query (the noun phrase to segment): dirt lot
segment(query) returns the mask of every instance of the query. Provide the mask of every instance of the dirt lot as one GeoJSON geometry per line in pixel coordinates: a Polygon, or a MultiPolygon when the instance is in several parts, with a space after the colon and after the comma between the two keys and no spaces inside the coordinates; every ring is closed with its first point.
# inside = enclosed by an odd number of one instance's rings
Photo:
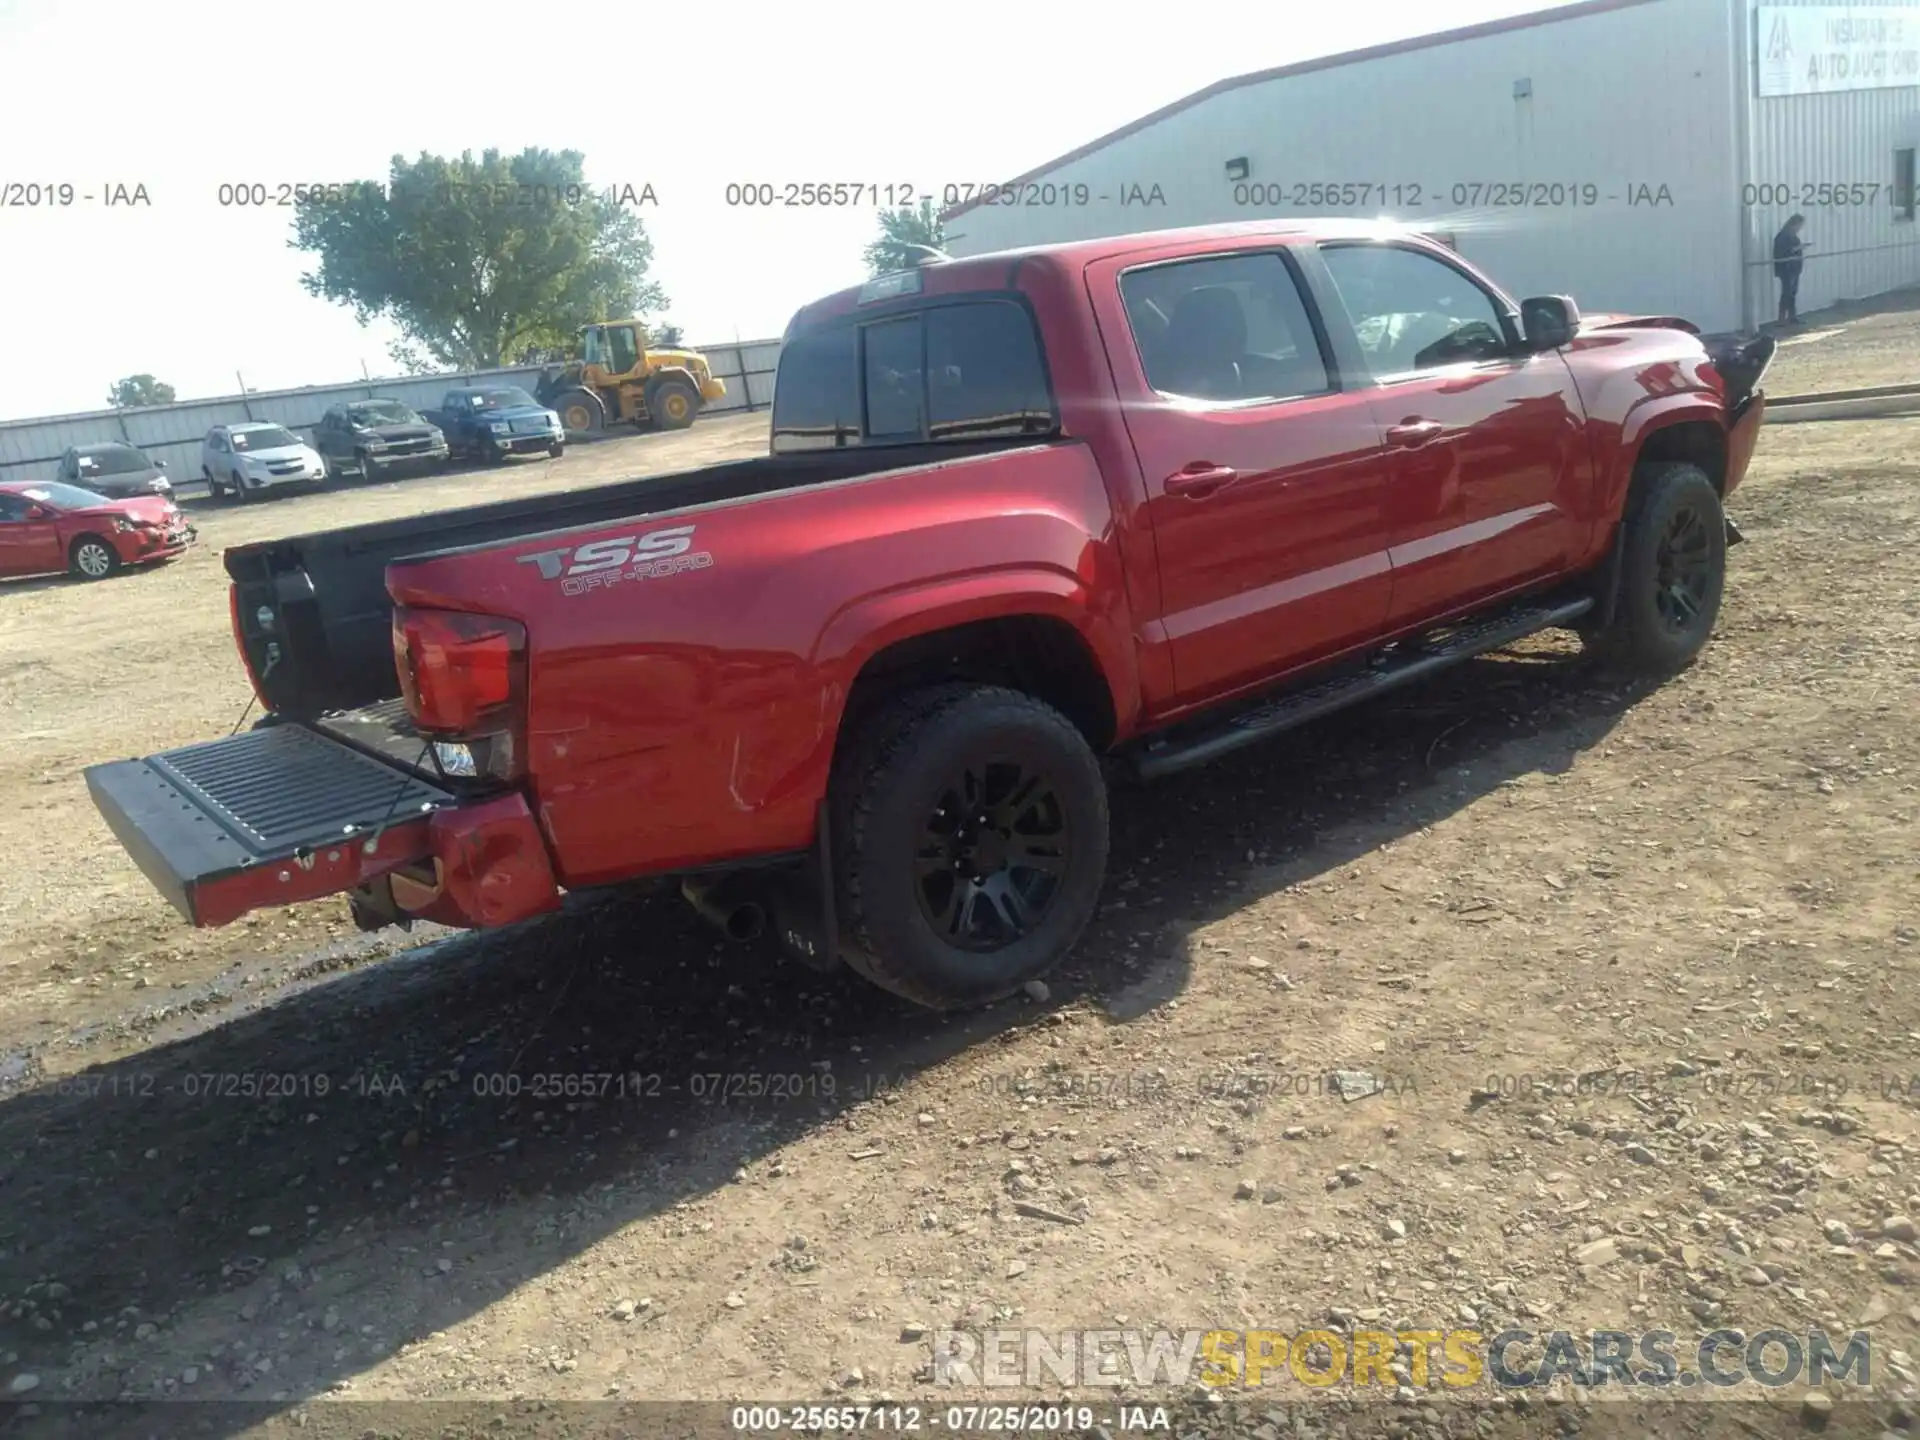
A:
{"type": "MultiPolygon", "coordinates": [[[[1617,689],[1553,639],[1159,788],[1116,796],[1115,861],[1100,919],[1048,995],[959,1019],[927,1018],[864,988],[719,946],[672,896],[602,898],[518,931],[390,952],[353,937],[340,904],[308,905],[221,932],[189,933],[118,852],[84,796],[84,764],[224,732],[248,700],[229,642],[218,548],[274,533],[755,451],[765,430],[747,421],[591,448],[550,465],[202,514],[203,549],[179,565],[106,583],[0,586],[0,847],[10,860],[0,915],[0,1384],[18,1398],[237,1397],[323,1425],[322,1396],[383,1400],[926,1396],[930,1329],[949,1327],[1651,1329],[1873,1330],[1876,1410],[1839,1434],[1910,1423],[1920,1319],[1920,866],[1913,842],[1920,811],[1920,421],[1770,428],[1735,512],[1745,526],[1718,638],[1693,670],[1659,689],[1617,689]],[[1363,1070],[1386,1088],[1343,1101],[1326,1077],[1363,1070]],[[582,1099],[565,1076],[623,1076],[582,1099]]],[[[1785,351],[1770,386],[1781,393],[1911,378],[1920,349],[1911,313],[1854,316],[1785,351]]],[[[1801,1424],[1802,1385],[1739,1421],[1753,1434],[1801,1424]]],[[[201,1433],[253,1433],[263,1411],[195,1409],[201,1433]]],[[[1572,1433],[1579,1403],[1523,1423],[1572,1433]]],[[[1419,1406],[1436,1434],[1466,1409],[1419,1406]]],[[[1327,1399],[1287,1379],[1274,1399],[1327,1399]]]]}
{"type": "Polygon", "coordinates": [[[176,562],[122,574],[91,588],[62,578],[0,584],[0,711],[13,742],[0,760],[0,853],[16,858],[0,898],[0,1054],[21,1038],[121,1015],[129,987],[189,987],[214,975],[227,960],[302,948],[353,930],[329,907],[289,913],[283,922],[223,932],[189,931],[122,857],[98,820],[79,775],[87,764],[220,735],[240,722],[253,696],[233,649],[221,549],[284,535],[681,469],[765,452],[765,413],[712,419],[684,433],[621,438],[573,448],[563,457],[278,496],[243,506],[203,499],[186,503],[200,534],[199,546],[176,562]]]}

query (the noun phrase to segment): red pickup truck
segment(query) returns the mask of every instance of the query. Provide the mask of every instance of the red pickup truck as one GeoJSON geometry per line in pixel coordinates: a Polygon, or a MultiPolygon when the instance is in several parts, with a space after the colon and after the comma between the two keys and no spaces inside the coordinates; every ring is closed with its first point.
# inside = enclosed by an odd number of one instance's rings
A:
{"type": "Polygon", "coordinates": [[[268,718],[248,733],[87,771],[96,805],[147,876],[197,926],[222,925],[252,909],[347,892],[358,923],[501,926],[555,909],[562,893],[665,875],[737,938],[768,928],[801,961],[850,968],[914,1002],[941,1009],[992,1001],[1050,969],[1093,915],[1108,855],[1107,766],[1161,777],[1553,626],[1571,628],[1627,666],[1658,674],[1689,663],[1714,627],[1733,528],[1722,507],[1746,471],[1761,420],[1770,338],[1706,337],[1674,317],[1583,319],[1565,296],[1515,302],[1453,252],[1402,228],[1358,222],[1274,222],[1128,236],[925,264],[807,305],[790,324],[781,357],[766,458],[238,547],[227,551],[234,636],[268,718]]]}

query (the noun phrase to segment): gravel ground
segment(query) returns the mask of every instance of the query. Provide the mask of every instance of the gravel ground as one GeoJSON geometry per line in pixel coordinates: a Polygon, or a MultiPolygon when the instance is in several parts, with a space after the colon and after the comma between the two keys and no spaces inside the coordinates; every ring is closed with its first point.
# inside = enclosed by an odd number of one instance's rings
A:
{"type": "MultiPolygon", "coordinates": [[[[167,569],[86,587],[50,581],[0,587],[0,709],[14,743],[0,759],[0,842],[13,857],[0,918],[0,1394],[26,1403],[121,1397],[227,1401],[171,1413],[192,1433],[450,1433],[733,1433],[726,1411],[627,1416],[587,1401],[878,1400],[941,1406],[968,1392],[931,1389],[931,1332],[944,1328],[1651,1330],[1871,1330],[1874,1405],[1822,1414],[1792,1385],[1776,1407],[1677,1405],[1665,1419],[1605,1407],[1599,1390],[1495,1409],[1400,1382],[1369,1403],[1283,1380],[1236,1408],[1165,1397],[1172,1429],[1192,1434],[1869,1433],[1910,1424],[1920,1318],[1920,990],[1920,744],[1918,421],[1815,424],[1770,430],[1734,508],[1744,527],[1716,643],[1665,687],[1620,689],[1550,638],[1168,784],[1116,796],[1114,864],[1099,920],[1044,990],[966,1018],[928,1017],[859,985],[718,944],[676,898],[647,891],[589,900],[510,933],[365,941],[328,902],[191,933],[154,897],[94,816],[77,774],[84,764],[225,732],[248,699],[228,638],[218,547],[332,523],[754,452],[764,419],[584,448],[559,462],[203,514],[203,549],[167,569]],[[1329,1073],[1366,1073],[1370,1094],[1343,1099],[1329,1073]]],[[[1878,384],[1920,352],[1910,316],[1888,310],[1782,350],[1774,390],[1878,384]]],[[[93,1435],[103,1423],[46,1403],[10,1418],[93,1435]]]]}

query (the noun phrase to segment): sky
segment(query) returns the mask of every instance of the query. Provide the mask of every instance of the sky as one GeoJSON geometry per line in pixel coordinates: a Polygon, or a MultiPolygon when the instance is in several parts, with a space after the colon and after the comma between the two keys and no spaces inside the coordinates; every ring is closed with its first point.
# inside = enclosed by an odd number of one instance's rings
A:
{"type": "Polygon", "coordinates": [[[550,8],[472,0],[454,6],[338,0],[315,6],[180,0],[166,5],[0,0],[0,335],[0,419],[101,409],[116,378],[151,372],[189,399],[265,390],[395,374],[384,323],[361,328],[348,308],[306,295],[298,280],[314,259],[289,248],[290,211],[222,205],[220,187],[385,179],[392,157],[545,147],[583,151],[590,184],[653,190],[658,203],[641,207],[672,321],[693,345],[777,337],[801,304],[864,277],[860,251],[876,230],[872,209],[766,211],[727,206],[729,183],[844,182],[942,192],[945,185],[1005,180],[1226,76],[1548,7],[1543,0],[1227,0],[1137,11],[1054,0],[972,0],[963,6],[744,1],[674,8],[672,24],[655,27],[643,9],[562,24],[550,8]],[[96,199],[65,207],[4,203],[63,182],[96,199]],[[150,203],[106,205],[116,185],[150,203]]]}

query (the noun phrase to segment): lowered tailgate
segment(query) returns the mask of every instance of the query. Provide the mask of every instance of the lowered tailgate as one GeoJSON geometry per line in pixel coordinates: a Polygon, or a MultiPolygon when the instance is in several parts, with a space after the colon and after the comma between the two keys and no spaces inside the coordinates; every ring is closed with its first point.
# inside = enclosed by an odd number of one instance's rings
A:
{"type": "Polygon", "coordinates": [[[205,927],[227,924],[252,909],[314,899],[356,887],[430,853],[430,816],[457,803],[455,794],[300,725],[282,724],[135,759],[89,767],[85,775],[92,798],[113,832],[149,880],[193,925],[205,927]]]}

